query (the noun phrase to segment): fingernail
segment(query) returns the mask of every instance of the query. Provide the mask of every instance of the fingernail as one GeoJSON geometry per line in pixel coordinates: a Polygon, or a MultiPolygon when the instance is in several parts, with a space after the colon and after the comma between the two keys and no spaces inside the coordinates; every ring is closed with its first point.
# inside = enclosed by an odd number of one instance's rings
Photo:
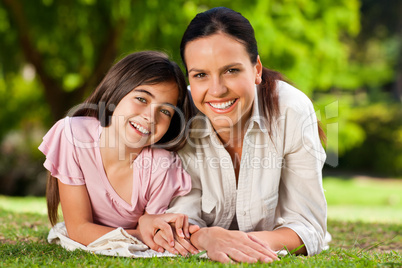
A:
{"type": "Polygon", "coordinates": [[[266,263],[271,262],[271,259],[267,257],[267,258],[264,259],[265,264],[266,263]]]}
{"type": "Polygon", "coordinates": [[[174,241],[171,241],[170,243],[170,247],[171,245],[173,248],[174,244],[174,241]]]}
{"type": "Polygon", "coordinates": [[[184,238],[184,234],[182,230],[180,229],[178,233],[179,236],[183,238],[184,238]]]}
{"type": "Polygon", "coordinates": [[[163,253],[164,251],[164,249],[160,247],[159,249],[158,247],[158,252],[163,253]]]}

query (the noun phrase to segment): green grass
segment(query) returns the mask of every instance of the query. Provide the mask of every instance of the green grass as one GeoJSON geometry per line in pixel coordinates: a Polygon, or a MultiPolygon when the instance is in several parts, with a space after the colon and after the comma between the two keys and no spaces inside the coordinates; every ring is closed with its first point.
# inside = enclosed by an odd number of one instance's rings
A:
{"type": "MultiPolygon", "coordinates": [[[[376,181],[342,180],[327,177],[324,181],[328,203],[329,212],[328,229],[333,237],[330,249],[318,255],[310,257],[292,255],[284,257],[280,261],[270,264],[271,267],[315,267],[319,266],[334,267],[402,267],[402,236],[401,209],[402,205],[400,199],[393,197],[395,193],[401,193],[402,182],[382,183],[376,181]],[[365,216],[364,211],[370,206],[369,214],[365,216]],[[340,213],[334,213],[339,209],[340,213]]],[[[208,260],[191,257],[136,259],[101,256],[81,251],[69,252],[56,245],[50,245],[45,241],[50,227],[45,211],[45,199],[32,197],[26,198],[20,198],[0,196],[0,267],[38,267],[42,266],[93,267],[119,267],[126,266],[147,267],[164,266],[175,267],[224,267],[228,266],[249,267],[260,267],[264,264],[245,264],[225,265],[208,260]]]]}
{"type": "Polygon", "coordinates": [[[324,189],[328,205],[328,218],[331,219],[351,221],[376,222],[389,223],[397,223],[402,224],[402,180],[386,180],[362,179],[352,179],[348,178],[342,179],[331,177],[326,177],[323,182],[324,189]]]}

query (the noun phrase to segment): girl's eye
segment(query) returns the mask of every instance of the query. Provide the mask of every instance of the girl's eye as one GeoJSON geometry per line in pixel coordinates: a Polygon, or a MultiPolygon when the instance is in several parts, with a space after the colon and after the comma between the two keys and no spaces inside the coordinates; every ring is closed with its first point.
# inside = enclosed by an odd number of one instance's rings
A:
{"type": "Polygon", "coordinates": [[[204,73],[198,73],[194,75],[194,78],[202,78],[206,76],[206,74],[204,73]]]}
{"type": "Polygon", "coordinates": [[[164,114],[170,117],[171,117],[171,112],[165,109],[161,109],[160,111],[164,114]]]}
{"type": "Polygon", "coordinates": [[[142,103],[146,103],[146,99],[145,99],[141,97],[136,97],[136,99],[142,103]]]}

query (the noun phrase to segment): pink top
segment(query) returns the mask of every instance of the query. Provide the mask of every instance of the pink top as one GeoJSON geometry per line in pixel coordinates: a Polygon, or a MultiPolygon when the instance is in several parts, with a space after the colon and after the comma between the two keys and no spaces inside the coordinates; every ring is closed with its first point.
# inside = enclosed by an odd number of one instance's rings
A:
{"type": "Polygon", "coordinates": [[[159,214],[164,213],[173,197],[187,194],[191,189],[191,177],[183,170],[180,159],[177,155],[162,149],[156,149],[144,148],[140,154],[133,162],[133,185],[131,205],[126,202],[115,192],[108,179],[104,170],[99,145],[102,128],[99,121],[95,118],[89,117],[66,117],[55,124],[44,137],[39,149],[46,155],[45,167],[50,171],[51,175],[59,179],[62,183],[70,185],[86,185],[91,203],[94,223],[112,227],[135,228],[139,218],[145,211],[150,214],[159,214]]]}

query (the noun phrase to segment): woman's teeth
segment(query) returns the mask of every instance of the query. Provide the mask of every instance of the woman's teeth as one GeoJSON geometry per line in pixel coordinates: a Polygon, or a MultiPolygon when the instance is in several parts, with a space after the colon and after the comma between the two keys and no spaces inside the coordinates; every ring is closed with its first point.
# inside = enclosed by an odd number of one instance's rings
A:
{"type": "Polygon", "coordinates": [[[233,105],[236,100],[235,99],[233,100],[222,103],[210,103],[212,102],[208,103],[214,108],[221,109],[226,109],[233,105]]]}
{"type": "Polygon", "coordinates": [[[144,134],[149,134],[149,131],[141,126],[133,122],[131,122],[129,123],[139,131],[144,134]]]}

